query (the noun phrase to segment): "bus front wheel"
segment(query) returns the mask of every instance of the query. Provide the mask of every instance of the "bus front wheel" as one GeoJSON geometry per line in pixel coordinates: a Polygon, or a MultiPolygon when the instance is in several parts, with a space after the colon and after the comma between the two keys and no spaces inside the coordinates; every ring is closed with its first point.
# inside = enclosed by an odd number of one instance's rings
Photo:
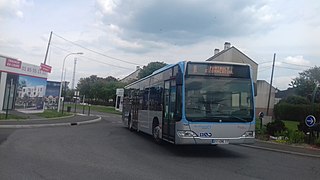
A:
{"type": "Polygon", "coordinates": [[[156,143],[160,143],[161,142],[160,133],[161,133],[161,129],[159,125],[155,125],[153,128],[153,132],[152,130],[153,134],[153,137],[156,143]]]}

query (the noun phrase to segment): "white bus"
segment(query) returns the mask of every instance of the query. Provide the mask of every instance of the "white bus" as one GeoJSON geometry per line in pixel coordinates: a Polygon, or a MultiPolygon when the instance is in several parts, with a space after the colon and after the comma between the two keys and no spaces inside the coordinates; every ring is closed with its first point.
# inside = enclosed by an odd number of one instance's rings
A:
{"type": "Polygon", "coordinates": [[[166,66],[154,72],[150,75],[144,78],[125,86],[123,110],[122,119],[125,126],[132,130],[140,131],[152,135],[155,141],[159,142],[163,140],[176,144],[236,144],[243,143],[250,144],[255,142],[255,119],[254,96],[254,89],[250,66],[245,64],[232,63],[200,62],[187,62],[183,61],[176,64],[166,66]]]}

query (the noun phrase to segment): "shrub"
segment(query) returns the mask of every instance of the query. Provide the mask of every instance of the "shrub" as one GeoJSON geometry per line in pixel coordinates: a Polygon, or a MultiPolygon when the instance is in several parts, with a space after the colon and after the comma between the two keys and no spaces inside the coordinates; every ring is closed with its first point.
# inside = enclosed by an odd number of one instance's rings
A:
{"type": "Polygon", "coordinates": [[[277,133],[281,133],[281,132],[286,130],[286,128],[284,122],[280,120],[275,120],[277,121],[270,122],[266,125],[267,131],[268,134],[273,136],[277,133]]]}
{"type": "Polygon", "coordinates": [[[320,137],[315,140],[315,145],[320,147],[320,137]]]}
{"type": "Polygon", "coordinates": [[[299,131],[290,131],[289,129],[288,134],[288,142],[291,143],[304,143],[305,139],[305,134],[303,132],[299,131]]]}
{"type": "Polygon", "coordinates": [[[274,115],[276,120],[281,120],[300,121],[304,121],[307,116],[307,115],[314,114],[318,120],[319,117],[320,119],[320,105],[318,104],[313,105],[315,106],[303,104],[291,104],[284,102],[283,102],[276,104],[274,107],[274,115]]]}
{"type": "Polygon", "coordinates": [[[280,101],[280,102],[284,102],[290,104],[310,104],[310,103],[307,98],[300,96],[295,95],[291,95],[286,98],[280,101]]]}

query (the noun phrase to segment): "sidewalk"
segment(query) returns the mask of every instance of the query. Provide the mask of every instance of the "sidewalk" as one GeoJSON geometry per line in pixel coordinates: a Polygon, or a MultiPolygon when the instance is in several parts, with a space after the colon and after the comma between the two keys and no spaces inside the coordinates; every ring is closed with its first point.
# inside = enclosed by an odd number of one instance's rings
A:
{"type": "Polygon", "coordinates": [[[101,120],[101,117],[95,116],[90,116],[79,114],[68,116],[56,118],[46,118],[40,117],[34,114],[28,114],[16,111],[11,113],[27,119],[11,120],[0,120],[0,128],[29,128],[38,127],[59,126],[65,126],[76,125],[92,123],[97,122],[101,120]]]}
{"type": "Polygon", "coordinates": [[[256,140],[255,144],[250,145],[244,144],[240,146],[242,146],[259,149],[278,152],[283,153],[298,155],[311,157],[312,158],[320,158],[320,148],[315,148],[311,146],[307,145],[303,146],[304,145],[297,145],[281,144],[273,142],[258,140],[256,140]]]}

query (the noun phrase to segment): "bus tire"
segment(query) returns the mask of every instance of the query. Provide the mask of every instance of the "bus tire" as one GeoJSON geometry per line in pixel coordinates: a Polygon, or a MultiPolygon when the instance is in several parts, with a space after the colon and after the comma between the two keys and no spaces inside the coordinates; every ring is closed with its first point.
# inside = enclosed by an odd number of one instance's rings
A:
{"type": "Polygon", "coordinates": [[[153,139],[154,139],[156,143],[160,144],[162,140],[161,139],[160,137],[161,129],[159,125],[159,122],[155,119],[153,122],[152,131],[153,139]]]}

